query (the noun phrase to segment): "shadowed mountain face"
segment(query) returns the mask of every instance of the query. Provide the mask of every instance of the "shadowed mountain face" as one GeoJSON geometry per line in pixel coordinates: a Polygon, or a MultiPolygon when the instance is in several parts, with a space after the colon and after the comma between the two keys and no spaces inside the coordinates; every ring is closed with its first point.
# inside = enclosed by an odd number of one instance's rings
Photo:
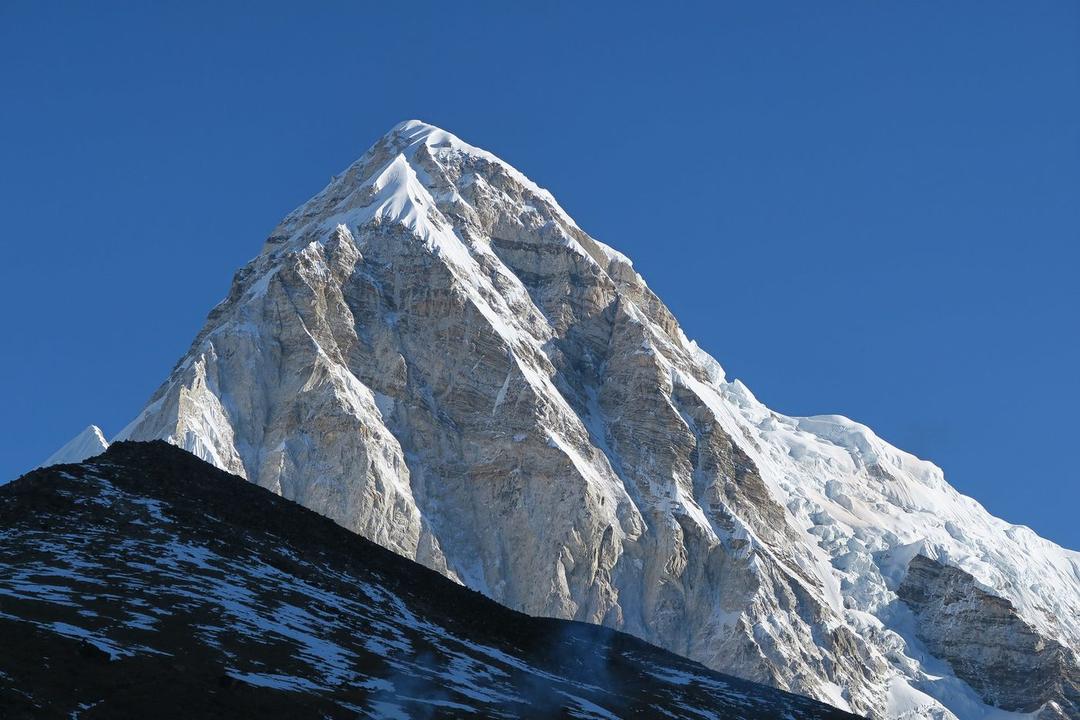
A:
{"type": "Polygon", "coordinates": [[[594,625],[523,616],[381,547],[315,513],[216,468],[169,444],[121,442],[86,463],[39,469],[0,489],[0,718],[75,717],[83,718],[227,716],[290,717],[524,717],[853,718],[822,703],[719,674],[627,635],[594,625]]]}

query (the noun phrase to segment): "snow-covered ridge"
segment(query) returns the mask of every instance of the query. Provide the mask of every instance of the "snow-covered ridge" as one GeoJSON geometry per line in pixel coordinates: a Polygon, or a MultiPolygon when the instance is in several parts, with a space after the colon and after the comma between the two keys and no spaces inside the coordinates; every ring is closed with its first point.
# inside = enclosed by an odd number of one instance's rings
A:
{"type": "MultiPolygon", "coordinates": [[[[897,583],[911,555],[917,552],[968,571],[990,591],[1015,603],[1025,619],[1045,634],[1071,646],[1080,642],[1080,597],[1077,592],[1080,573],[1080,554],[1038,536],[1027,526],[1014,525],[991,515],[975,500],[961,494],[945,482],[943,472],[937,466],[889,445],[865,426],[838,415],[797,418],[782,417],[759,404],[740,407],[743,421],[766,441],[771,452],[759,456],[760,465],[773,466],[790,510],[808,526],[813,525],[813,514],[824,508],[833,522],[817,533],[821,545],[864,544],[874,559],[887,584],[897,583]]],[[[854,592],[869,592],[861,573],[847,573],[854,592]]]]}
{"type": "Polygon", "coordinates": [[[625,258],[584,233],[547,192],[495,157],[433,126],[411,120],[398,126],[275,228],[259,256],[237,273],[232,289],[164,385],[120,438],[169,440],[519,610],[612,625],[723,670],[810,694],[856,712],[885,717],[1001,717],[918,640],[923,629],[896,593],[917,553],[965,571],[1041,635],[1075,653],[1080,644],[1080,555],[998,519],[948,485],[940,469],[886,443],[864,426],[837,415],[794,419],[772,412],[690,339],[625,258]]]}

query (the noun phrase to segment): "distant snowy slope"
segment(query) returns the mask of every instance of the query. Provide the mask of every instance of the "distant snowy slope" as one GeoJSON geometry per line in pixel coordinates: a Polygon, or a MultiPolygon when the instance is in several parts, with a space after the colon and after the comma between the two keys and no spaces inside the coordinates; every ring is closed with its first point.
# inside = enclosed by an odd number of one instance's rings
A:
{"type": "Polygon", "coordinates": [[[75,463],[97,455],[105,451],[109,445],[99,427],[95,425],[90,425],[62,446],[37,467],[46,467],[58,464],[69,463],[75,463]]]}

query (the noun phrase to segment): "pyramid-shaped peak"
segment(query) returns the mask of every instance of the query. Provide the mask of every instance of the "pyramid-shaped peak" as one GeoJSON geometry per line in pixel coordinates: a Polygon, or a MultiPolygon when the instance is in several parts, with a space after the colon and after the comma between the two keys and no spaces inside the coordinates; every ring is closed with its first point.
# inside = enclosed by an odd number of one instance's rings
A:
{"type": "Polygon", "coordinates": [[[95,425],[89,425],[55,452],[38,467],[46,467],[57,464],[81,462],[86,459],[97,455],[105,451],[109,445],[99,427],[95,425]]]}

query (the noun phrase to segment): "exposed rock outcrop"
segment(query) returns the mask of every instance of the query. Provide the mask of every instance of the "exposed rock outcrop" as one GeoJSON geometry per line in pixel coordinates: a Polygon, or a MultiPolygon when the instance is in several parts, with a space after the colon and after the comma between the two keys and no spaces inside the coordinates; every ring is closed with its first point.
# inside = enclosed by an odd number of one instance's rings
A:
{"type": "Polygon", "coordinates": [[[983,590],[970,574],[917,554],[909,564],[907,575],[896,593],[916,614],[918,638],[937,656],[949,662],[956,674],[975,689],[988,704],[1007,710],[1030,713],[1038,711],[1040,720],[1080,718],[1080,663],[1074,653],[1054,640],[1043,637],[1020,617],[1011,602],[983,590]]]}

